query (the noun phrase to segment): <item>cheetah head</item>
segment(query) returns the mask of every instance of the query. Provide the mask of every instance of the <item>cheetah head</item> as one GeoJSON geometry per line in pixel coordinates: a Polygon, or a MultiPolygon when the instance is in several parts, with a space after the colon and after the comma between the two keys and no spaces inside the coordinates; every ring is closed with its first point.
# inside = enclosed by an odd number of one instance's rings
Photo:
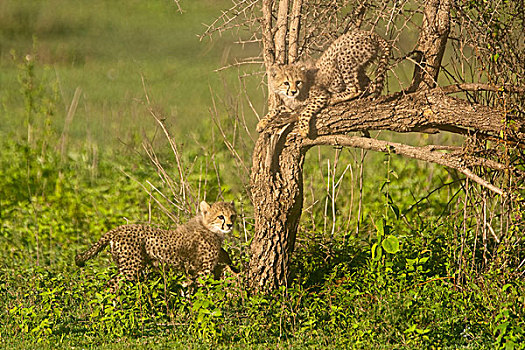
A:
{"type": "Polygon", "coordinates": [[[233,202],[217,202],[210,205],[203,200],[200,204],[200,209],[204,225],[211,231],[215,233],[224,234],[230,233],[233,229],[234,223],[237,215],[235,209],[233,202]]]}
{"type": "Polygon", "coordinates": [[[305,93],[307,86],[309,70],[305,65],[299,64],[293,65],[276,65],[271,67],[270,72],[270,82],[275,93],[276,93],[284,97],[293,99],[305,93]]]}

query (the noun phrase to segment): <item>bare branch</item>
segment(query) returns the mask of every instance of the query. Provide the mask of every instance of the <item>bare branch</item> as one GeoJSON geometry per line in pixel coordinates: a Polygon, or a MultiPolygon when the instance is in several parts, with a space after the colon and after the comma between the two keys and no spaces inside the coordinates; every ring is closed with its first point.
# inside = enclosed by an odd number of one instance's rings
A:
{"type": "Polygon", "coordinates": [[[210,37],[216,32],[221,33],[230,29],[238,25],[238,21],[243,17],[248,21],[251,21],[250,14],[256,4],[260,2],[259,0],[242,0],[234,3],[233,7],[223,11],[222,12],[221,16],[217,17],[211,24],[205,25],[206,29],[204,33],[200,36],[200,41],[205,37],[210,37]]]}
{"type": "MultiPolygon", "coordinates": [[[[317,116],[316,129],[319,135],[341,134],[353,131],[374,130],[389,130],[399,132],[418,132],[429,129],[435,129],[464,134],[483,133],[499,137],[501,131],[511,127],[504,124],[504,117],[506,112],[502,109],[471,103],[465,100],[448,96],[442,92],[439,88],[429,90],[425,90],[405,95],[396,94],[379,98],[375,100],[368,98],[360,99],[327,108],[317,116]]],[[[525,121],[516,121],[512,125],[513,135],[509,135],[508,140],[523,142],[525,138],[525,121]]]]}
{"type": "Polygon", "coordinates": [[[299,41],[300,28],[301,20],[301,11],[303,4],[303,0],[294,0],[293,2],[291,14],[291,21],[289,31],[289,36],[288,41],[289,43],[288,60],[289,63],[293,63],[297,61],[298,57],[299,41]]]}
{"type": "Polygon", "coordinates": [[[263,0],[262,5],[262,34],[263,52],[263,56],[266,67],[269,67],[274,64],[275,60],[275,46],[274,39],[272,33],[272,8],[273,0],[263,0]]]}
{"type": "Polygon", "coordinates": [[[60,150],[61,158],[64,159],[67,146],[67,136],[69,133],[69,128],[72,122],[77,109],[78,104],[82,91],[80,87],[77,87],[75,90],[74,95],[69,108],[65,119],[64,126],[60,139],[60,144],[59,148],[60,150]]]}
{"type": "Polygon", "coordinates": [[[191,193],[189,184],[186,180],[179,151],[177,145],[166,128],[163,121],[157,116],[155,112],[151,106],[151,102],[147,90],[144,77],[141,76],[143,87],[144,92],[146,100],[146,106],[148,111],[155,120],[158,123],[166,137],[169,143],[176,160],[178,173],[180,178],[180,188],[182,196],[183,202],[186,202],[189,208],[189,212],[191,212],[191,207],[189,203],[189,198],[195,204],[196,202],[191,193]]]}
{"type": "MultiPolygon", "coordinates": [[[[275,62],[276,58],[275,55],[276,47],[274,39],[272,32],[272,10],[273,0],[263,0],[262,5],[262,28],[263,58],[265,63],[267,76],[269,76],[268,72],[270,68],[275,62]]],[[[268,105],[269,109],[275,108],[278,103],[278,98],[271,89],[270,84],[268,84],[268,105]]]]}
{"type": "Polygon", "coordinates": [[[244,65],[251,65],[253,64],[257,65],[261,65],[265,63],[258,57],[254,57],[252,58],[248,58],[241,61],[237,61],[228,65],[219,68],[214,70],[214,72],[218,72],[235,67],[238,67],[244,65]]]}
{"type": "MultiPolygon", "coordinates": [[[[148,188],[135,178],[121,169],[121,172],[126,176],[131,179],[142,187],[145,192],[152,198],[165,214],[175,223],[177,223],[181,221],[176,217],[158,200],[148,188]]],[[[155,187],[154,189],[160,193],[155,187]]]]}
{"type": "Polygon", "coordinates": [[[463,84],[455,84],[442,87],[441,86],[441,90],[445,93],[454,93],[466,91],[488,91],[497,92],[520,93],[525,93],[525,87],[518,87],[510,85],[497,86],[488,84],[472,83],[465,83],[463,84]]]}
{"type": "Polygon", "coordinates": [[[287,56],[285,55],[286,51],[286,35],[288,31],[288,18],[289,4],[289,0],[279,0],[279,6],[277,15],[275,40],[276,62],[280,64],[284,64],[288,62],[286,62],[287,56]]]}
{"type": "Polygon", "coordinates": [[[218,128],[220,132],[225,145],[226,145],[228,149],[235,158],[236,159],[238,164],[240,165],[246,176],[250,173],[244,162],[236,150],[234,145],[229,141],[225,131],[221,124],[216,112],[215,112],[213,113],[212,114],[212,118],[215,124],[218,128]]]}
{"type": "Polygon", "coordinates": [[[420,64],[415,66],[414,70],[412,84],[408,91],[415,91],[420,88],[425,87],[435,87],[447,41],[450,30],[450,10],[452,0],[430,0],[425,7],[424,14],[423,24],[418,41],[417,49],[421,54],[420,64]]]}
{"type": "MultiPolygon", "coordinates": [[[[302,143],[304,147],[310,147],[318,145],[324,145],[353,147],[376,151],[380,152],[391,153],[442,165],[458,170],[470,179],[492,191],[500,195],[505,194],[502,190],[476,175],[469,169],[465,166],[466,160],[456,154],[439,153],[434,150],[432,146],[416,147],[398,143],[356,136],[340,135],[330,135],[326,136],[321,136],[313,140],[306,140],[302,143]]],[[[499,164],[498,168],[503,168],[503,164],[499,164]]]]}
{"type": "Polygon", "coordinates": [[[180,13],[182,14],[184,12],[181,6],[180,5],[179,0],[174,0],[175,3],[179,12],[180,13]]]}

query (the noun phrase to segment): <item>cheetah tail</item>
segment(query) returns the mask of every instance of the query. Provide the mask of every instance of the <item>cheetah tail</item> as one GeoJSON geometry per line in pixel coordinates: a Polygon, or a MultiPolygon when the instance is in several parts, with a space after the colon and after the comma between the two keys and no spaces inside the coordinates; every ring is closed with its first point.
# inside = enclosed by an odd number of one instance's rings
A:
{"type": "Polygon", "coordinates": [[[371,94],[378,95],[382,92],[386,73],[388,66],[389,59],[391,51],[391,47],[388,42],[378,35],[376,35],[379,46],[381,50],[381,54],[379,57],[377,67],[377,73],[374,85],[372,88],[371,94]]]}
{"type": "Polygon", "coordinates": [[[78,267],[83,267],[86,261],[96,256],[99,252],[105,248],[113,237],[114,230],[111,230],[103,235],[97,242],[86,251],[75,256],[75,262],[78,267]]]}

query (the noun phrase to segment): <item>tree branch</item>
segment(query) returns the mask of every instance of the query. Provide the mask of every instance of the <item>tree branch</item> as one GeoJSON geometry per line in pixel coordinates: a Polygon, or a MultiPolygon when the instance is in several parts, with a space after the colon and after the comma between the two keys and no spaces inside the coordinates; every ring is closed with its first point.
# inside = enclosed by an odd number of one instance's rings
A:
{"type": "Polygon", "coordinates": [[[424,16],[416,51],[421,53],[419,63],[414,68],[413,79],[408,91],[412,92],[422,88],[433,88],[436,84],[438,75],[450,30],[450,10],[452,0],[430,0],[425,7],[424,12],[424,16]]]}
{"type": "Polygon", "coordinates": [[[275,46],[273,37],[271,29],[272,27],[272,8],[273,0],[263,0],[262,5],[262,22],[261,26],[262,30],[263,56],[264,61],[267,68],[271,67],[275,61],[275,46]]]}
{"type": "Polygon", "coordinates": [[[525,138],[525,121],[517,120],[510,126],[504,124],[505,111],[497,108],[476,104],[444,94],[439,88],[424,90],[409,94],[398,94],[380,97],[374,100],[370,97],[351,101],[326,108],[318,114],[315,121],[317,134],[321,136],[325,135],[344,134],[354,131],[375,130],[387,130],[399,132],[419,132],[434,129],[464,134],[482,133],[494,136],[499,138],[500,132],[505,128],[511,129],[514,133],[508,137],[508,141],[518,141],[523,142],[525,138]]]}
{"type": "Polygon", "coordinates": [[[288,30],[288,20],[289,4],[289,0],[279,0],[279,6],[277,15],[276,30],[275,38],[276,62],[280,64],[285,64],[287,59],[286,54],[286,37],[288,30]]]}
{"type": "MultiPolygon", "coordinates": [[[[345,135],[330,135],[326,136],[321,136],[313,140],[305,140],[302,145],[305,147],[311,147],[317,145],[324,145],[353,147],[406,156],[412,158],[434,163],[449,167],[457,170],[473,181],[500,195],[504,195],[504,191],[481,178],[475,174],[465,166],[466,160],[456,154],[438,153],[432,146],[416,147],[398,143],[362,137],[345,135]]],[[[496,163],[498,168],[505,168],[502,164],[496,163]]]]}
{"type": "Polygon", "coordinates": [[[288,41],[289,43],[288,62],[292,63],[296,62],[298,58],[299,38],[300,31],[301,11],[303,3],[303,0],[294,0],[292,6],[291,17],[291,21],[288,35],[289,35],[288,41]]]}
{"type": "MultiPolygon", "coordinates": [[[[269,70],[274,64],[276,59],[275,55],[276,47],[272,31],[273,26],[272,21],[272,12],[273,0],[263,0],[262,5],[262,23],[261,25],[263,49],[263,57],[266,69],[267,76],[269,77],[269,70]]],[[[271,88],[270,84],[268,84],[268,105],[269,109],[275,108],[278,104],[278,97],[273,92],[271,88]]]]}
{"type": "Polygon", "coordinates": [[[455,84],[442,87],[441,86],[441,90],[445,93],[454,93],[466,91],[489,91],[496,92],[519,93],[525,93],[525,87],[518,87],[510,85],[497,86],[488,84],[474,83],[464,83],[462,84],[455,84]]]}

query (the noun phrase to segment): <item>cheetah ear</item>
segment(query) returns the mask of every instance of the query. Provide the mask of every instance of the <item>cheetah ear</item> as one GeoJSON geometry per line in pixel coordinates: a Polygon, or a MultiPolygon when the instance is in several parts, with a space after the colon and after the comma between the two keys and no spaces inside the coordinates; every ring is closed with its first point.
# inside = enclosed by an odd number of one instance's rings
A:
{"type": "Polygon", "coordinates": [[[200,208],[201,213],[205,216],[210,209],[210,205],[205,201],[202,201],[199,206],[200,208]]]}

